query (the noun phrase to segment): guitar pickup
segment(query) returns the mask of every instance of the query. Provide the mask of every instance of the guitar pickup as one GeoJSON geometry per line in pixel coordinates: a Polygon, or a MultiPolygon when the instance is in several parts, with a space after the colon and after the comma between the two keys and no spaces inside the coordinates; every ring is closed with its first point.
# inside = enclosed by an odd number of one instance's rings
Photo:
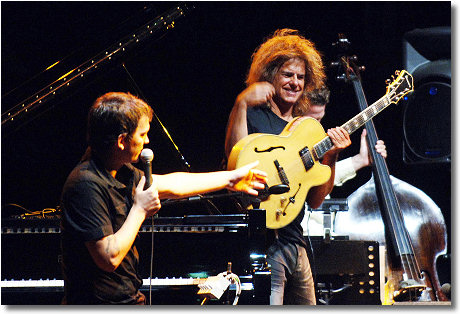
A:
{"type": "Polygon", "coordinates": [[[307,171],[312,168],[314,164],[314,160],[312,155],[308,147],[304,147],[303,149],[299,151],[299,154],[304,166],[307,171]]]}

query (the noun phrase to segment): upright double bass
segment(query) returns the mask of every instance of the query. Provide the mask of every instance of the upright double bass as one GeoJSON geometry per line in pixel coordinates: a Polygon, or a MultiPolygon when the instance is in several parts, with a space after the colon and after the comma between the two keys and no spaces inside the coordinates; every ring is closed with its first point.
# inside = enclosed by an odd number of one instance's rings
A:
{"type": "MultiPolygon", "coordinates": [[[[436,269],[436,260],[439,255],[446,253],[447,234],[444,219],[439,208],[425,193],[405,182],[390,176],[387,166],[383,157],[375,151],[374,145],[378,139],[374,125],[371,120],[366,123],[368,148],[372,162],[373,178],[348,197],[349,212],[345,213],[338,213],[335,220],[334,231],[338,234],[348,234],[351,240],[373,240],[386,244],[386,260],[384,296],[381,304],[388,305],[397,302],[444,301],[449,300],[441,289],[436,269]]],[[[338,76],[352,83],[358,100],[361,111],[367,108],[367,103],[363,90],[359,71],[364,67],[358,67],[355,63],[356,57],[341,56],[340,61],[335,63],[345,70],[345,74],[338,76]]],[[[349,44],[343,35],[339,35],[339,45],[349,44]]]]}

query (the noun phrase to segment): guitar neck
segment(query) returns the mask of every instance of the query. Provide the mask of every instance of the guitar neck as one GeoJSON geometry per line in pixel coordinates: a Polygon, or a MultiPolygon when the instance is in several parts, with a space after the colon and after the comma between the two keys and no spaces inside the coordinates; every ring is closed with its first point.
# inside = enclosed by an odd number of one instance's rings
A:
{"type": "MultiPolygon", "coordinates": [[[[388,93],[381,98],[370,106],[348,121],[340,127],[344,128],[350,135],[379,113],[384,109],[391,104],[390,98],[388,93]]],[[[327,151],[328,151],[334,146],[329,136],[327,136],[313,147],[316,154],[317,159],[321,159],[327,151]]]]}

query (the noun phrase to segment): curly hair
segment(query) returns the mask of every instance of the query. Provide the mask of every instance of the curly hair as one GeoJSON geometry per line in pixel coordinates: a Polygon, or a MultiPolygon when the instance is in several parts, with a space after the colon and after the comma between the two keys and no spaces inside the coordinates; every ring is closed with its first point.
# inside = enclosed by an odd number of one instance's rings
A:
{"type": "Polygon", "coordinates": [[[308,93],[313,90],[323,85],[326,78],[324,67],[320,54],[316,49],[313,43],[300,35],[297,30],[289,29],[288,28],[276,30],[272,36],[270,37],[256,49],[251,58],[252,62],[246,81],[246,85],[248,86],[256,82],[265,81],[272,83],[277,72],[285,62],[293,58],[297,58],[305,62],[305,85],[303,93],[293,109],[293,116],[299,116],[303,115],[307,112],[309,105],[308,93]]]}
{"type": "Polygon", "coordinates": [[[153,111],[151,107],[139,98],[129,93],[117,92],[110,92],[98,97],[88,112],[88,118],[87,139],[92,151],[97,151],[103,153],[107,151],[117,140],[119,135],[126,133],[129,139],[137,128],[138,123],[142,116],[147,116],[151,122],[153,115],[153,111]]]}

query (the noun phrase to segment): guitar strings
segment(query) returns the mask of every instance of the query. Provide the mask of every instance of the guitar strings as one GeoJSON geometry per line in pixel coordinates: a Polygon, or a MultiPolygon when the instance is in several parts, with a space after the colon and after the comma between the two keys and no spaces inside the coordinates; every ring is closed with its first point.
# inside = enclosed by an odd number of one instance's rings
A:
{"type": "MultiPolygon", "coordinates": [[[[391,102],[386,105],[385,101],[386,95],[380,99],[374,103],[374,104],[367,108],[359,114],[344,124],[342,126],[351,134],[363,125],[373,117],[375,116],[388,106],[391,102]],[[377,109],[382,102],[385,105],[382,107],[370,118],[365,121],[362,118],[362,113],[367,111],[368,109],[372,110],[371,107],[375,106],[377,109]],[[350,127],[347,126],[350,124],[350,126],[355,119],[359,120],[360,122],[356,129],[349,131],[350,127]]],[[[299,164],[303,167],[303,163],[299,163],[296,159],[294,161],[286,165],[280,165],[285,169],[294,170],[299,167],[299,164]]],[[[330,137],[326,135],[324,138],[314,145],[312,150],[309,150],[315,161],[319,161],[313,152],[318,146],[324,145],[323,143],[330,137]]],[[[274,180],[280,179],[277,172],[272,175],[273,176],[268,176],[267,179],[274,180]]]]}

